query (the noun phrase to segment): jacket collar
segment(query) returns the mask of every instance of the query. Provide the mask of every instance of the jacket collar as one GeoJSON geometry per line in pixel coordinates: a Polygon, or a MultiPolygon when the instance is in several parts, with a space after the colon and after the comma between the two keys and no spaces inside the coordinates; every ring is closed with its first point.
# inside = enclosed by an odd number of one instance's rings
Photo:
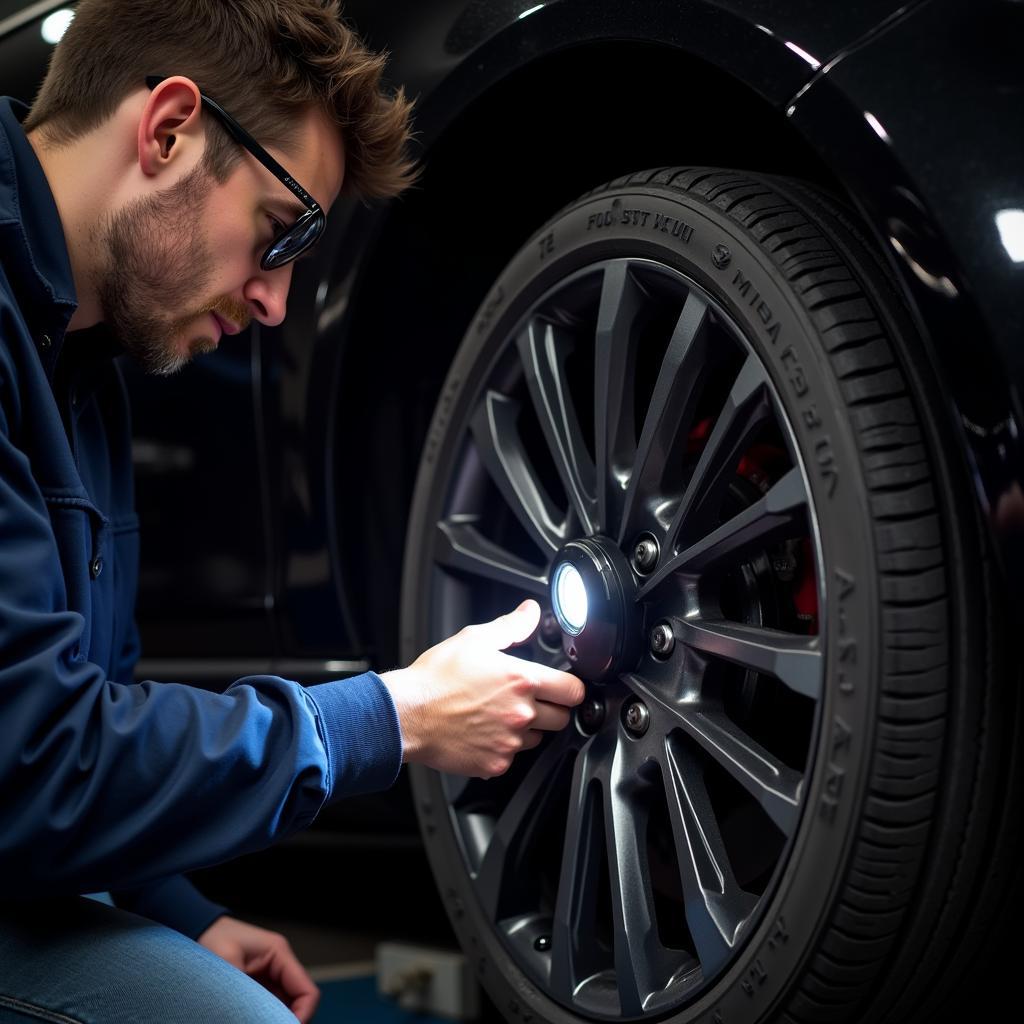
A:
{"type": "Polygon", "coordinates": [[[24,312],[49,310],[51,314],[45,320],[55,319],[61,333],[78,304],[64,231],[49,183],[20,123],[29,111],[26,105],[9,97],[0,97],[0,235],[3,239],[3,267],[24,312]]]}

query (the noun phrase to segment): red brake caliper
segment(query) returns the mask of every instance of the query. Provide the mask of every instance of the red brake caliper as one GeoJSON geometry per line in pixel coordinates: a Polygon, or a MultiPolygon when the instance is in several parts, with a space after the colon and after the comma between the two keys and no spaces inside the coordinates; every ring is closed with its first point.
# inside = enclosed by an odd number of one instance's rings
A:
{"type": "MultiPolygon", "coordinates": [[[[818,602],[815,578],[813,553],[810,538],[801,538],[799,546],[798,563],[790,585],[792,603],[798,620],[806,626],[808,634],[816,634],[818,630],[818,602]]],[[[757,444],[746,450],[737,467],[737,474],[752,484],[763,494],[769,489],[773,478],[770,469],[784,459],[784,452],[776,446],[767,444],[757,444]]],[[[690,432],[688,439],[688,454],[699,454],[705,443],[713,421],[708,417],[696,424],[690,432]]]]}

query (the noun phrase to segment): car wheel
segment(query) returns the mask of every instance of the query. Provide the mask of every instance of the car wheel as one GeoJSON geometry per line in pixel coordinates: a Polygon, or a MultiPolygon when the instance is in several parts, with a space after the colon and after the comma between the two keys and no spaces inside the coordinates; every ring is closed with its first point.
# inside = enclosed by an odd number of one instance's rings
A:
{"type": "Polygon", "coordinates": [[[595,190],[557,215],[511,260],[471,324],[444,386],[424,451],[409,524],[402,602],[403,657],[534,596],[543,606],[541,625],[517,656],[581,671],[588,692],[571,723],[494,780],[464,779],[413,767],[412,786],[429,857],[456,932],[501,1013],[520,1021],[759,1021],[787,1012],[794,1021],[909,1019],[948,968],[943,960],[988,900],[970,869],[989,853],[968,825],[996,820],[981,787],[1002,754],[981,739],[996,709],[984,614],[986,565],[937,383],[884,268],[840,203],[804,183],[718,170],[677,168],[640,173],[595,190]],[[556,563],[579,556],[601,598],[600,622],[572,637],[553,613],[549,583],[556,563]]]}

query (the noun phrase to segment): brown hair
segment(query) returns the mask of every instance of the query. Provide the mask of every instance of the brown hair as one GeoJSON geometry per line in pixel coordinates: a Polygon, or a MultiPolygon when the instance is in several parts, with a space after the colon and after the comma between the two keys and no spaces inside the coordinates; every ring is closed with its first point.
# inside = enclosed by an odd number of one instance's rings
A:
{"type": "MultiPolygon", "coordinates": [[[[150,74],[187,76],[221,105],[263,144],[285,149],[293,140],[299,114],[312,106],[320,106],[341,129],[346,162],[343,194],[372,198],[395,196],[415,180],[417,171],[407,153],[411,105],[401,89],[390,95],[381,84],[386,55],[371,53],[342,19],[338,0],[81,0],[72,23],[52,55],[49,70],[24,125],[26,131],[41,129],[46,141],[62,145],[100,126],[150,74]]],[[[207,133],[205,165],[222,182],[243,152],[221,127],[207,133]]]]}

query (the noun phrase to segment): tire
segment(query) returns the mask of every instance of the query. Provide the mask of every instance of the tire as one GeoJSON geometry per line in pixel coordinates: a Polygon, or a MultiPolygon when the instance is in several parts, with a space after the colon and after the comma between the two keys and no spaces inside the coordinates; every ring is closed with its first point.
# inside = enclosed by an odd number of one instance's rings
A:
{"type": "Polygon", "coordinates": [[[986,611],[992,584],[966,476],[934,373],[880,262],[840,203],[803,183],[722,170],[673,168],[632,175],[591,192],[553,218],[513,258],[472,322],[445,383],[424,450],[408,529],[402,601],[402,658],[534,595],[546,609],[542,627],[518,655],[569,667],[547,594],[556,549],[575,536],[592,535],[613,552],[631,611],[608,679],[588,681],[588,711],[497,780],[461,780],[413,766],[412,785],[427,852],[455,930],[498,1010],[511,1021],[906,1021],[933,1018],[967,960],[957,943],[985,928],[1013,852],[995,845],[1004,822],[995,795],[1018,713],[1014,688],[998,686],[1000,637],[986,611]],[[646,640],[656,622],[669,625],[673,648],[655,654],[646,640]],[[657,565],[638,570],[633,553],[642,539],[657,543],[657,565]]]}

